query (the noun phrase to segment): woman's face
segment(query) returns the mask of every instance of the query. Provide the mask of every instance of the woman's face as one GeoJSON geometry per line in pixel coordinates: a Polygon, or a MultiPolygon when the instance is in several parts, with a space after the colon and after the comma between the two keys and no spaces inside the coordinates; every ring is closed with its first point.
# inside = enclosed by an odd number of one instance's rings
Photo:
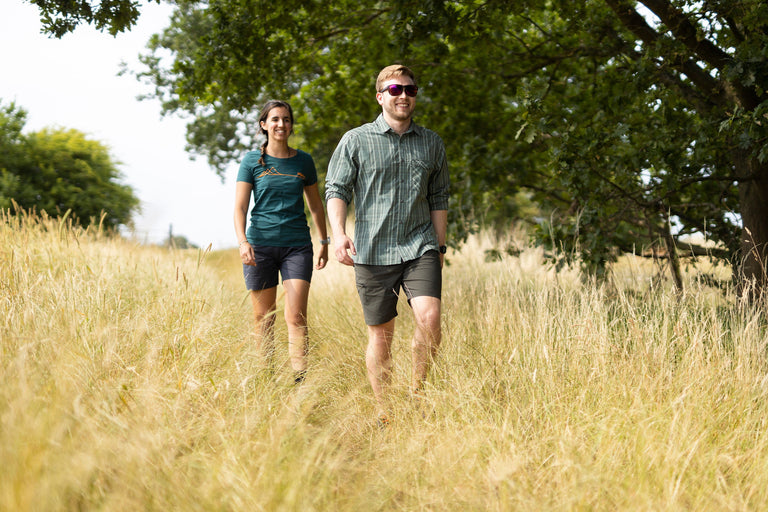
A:
{"type": "Polygon", "coordinates": [[[284,107],[276,107],[270,110],[265,121],[260,122],[261,129],[266,131],[270,141],[275,140],[273,141],[287,140],[292,132],[292,124],[290,112],[284,107]]]}

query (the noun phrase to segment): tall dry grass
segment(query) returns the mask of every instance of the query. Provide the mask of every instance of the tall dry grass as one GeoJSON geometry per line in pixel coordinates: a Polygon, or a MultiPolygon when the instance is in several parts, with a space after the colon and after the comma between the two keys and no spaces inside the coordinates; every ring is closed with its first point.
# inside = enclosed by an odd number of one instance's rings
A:
{"type": "MultiPolygon", "coordinates": [[[[768,371],[765,311],[710,289],[688,275],[685,294],[679,297],[637,260],[625,259],[608,282],[588,281],[574,268],[555,269],[536,248],[489,263],[483,252],[494,242],[478,236],[459,253],[451,253],[444,274],[444,342],[420,407],[408,400],[409,342],[414,323],[402,304],[394,348],[393,425],[381,432],[373,421],[374,406],[364,373],[365,332],[351,270],[334,263],[314,276],[310,300],[311,362],[306,383],[293,386],[284,342],[279,345],[277,367],[265,368],[250,339],[251,317],[236,252],[176,251],[140,245],[54,220],[3,215],[0,224],[0,510],[760,510],[768,503],[768,371]]],[[[285,340],[284,322],[278,320],[277,339],[285,340]]]]}

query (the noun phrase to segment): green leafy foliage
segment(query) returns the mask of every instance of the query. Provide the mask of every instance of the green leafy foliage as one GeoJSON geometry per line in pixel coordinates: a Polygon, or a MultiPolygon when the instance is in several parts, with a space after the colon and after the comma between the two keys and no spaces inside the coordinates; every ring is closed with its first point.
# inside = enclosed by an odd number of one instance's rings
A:
{"type": "MultiPolygon", "coordinates": [[[[77,26],[83,23],[91,24],[101,31],[105,30],[113,36],[130,29],[136,22],[140,15],[139,2],[135,0],[101,0],[97,2],[86,0],[29,0],[30,3],[36,5],[40,11],[40,17],[44,32],[54,37],[59,38],[70,32],[74,31],[77,26]]],[[[146,0],[148,2],[154,1],[158,4],[160,0],[146,0]]]]}
{"type": "Polygon", "coordinates": [[[322,170],[343,132],[377,116],[373,85],[379,68],[399,61],[415,69],[420,87],[416,121],[437,131],[446,142],[452,176],[451,233],[456,239],[485,223],[504,225],[526,214],[538,227],[540,241],[550,240],[596,271],[622,251],[650,246],[668,235],[699,233],[753,262],[747,276],[761,276],[765,267],[752,248],[768,244],[768,117],[768,14],[764,2],[749,0],[722,2],[591,0],[508,1],[438,0],[400,1],[259,2],[237,0],[181,1],[167,30],[153,37],[138,76],[152,85],[166,112],[189,113],[188,150],[206,157],[219,174],[254,143],[256,110],[268,98],[290,99],[296,110],[298,142],[315,156],[322,170]],[[741,222],[750,234],[751,243],[745,245],[741,222]],[[531,217],[530,202],[540,208],[531,217]]]}
{"type": "Polygon", "coordinates": [[[130,187],[118,182],[120,175],[115,164],[109,155],[108,148],[99,142],[87,139],[83,133],[72,129],[47,129],[29,134],[21,133],[26,119],[26,111],[12,104],[0,107],[0,208],[16,211],[17,209],[43,211],[53,216],[63,215],[70,210],[77,222],[86,225],[92,222],[101,222],[106,228],[114,228],[130,222],[131,215],[140,203],[130,187]]]}

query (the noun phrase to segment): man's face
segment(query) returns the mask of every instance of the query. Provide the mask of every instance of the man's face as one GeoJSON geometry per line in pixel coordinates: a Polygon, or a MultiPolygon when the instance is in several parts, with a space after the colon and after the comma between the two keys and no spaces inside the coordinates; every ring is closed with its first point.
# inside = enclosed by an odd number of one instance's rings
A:
{"type": "Polygon", "coordinates": [[[390,90],[386,89],[391,85],[414,85],[412,80],[409,76],[402,75],[390,79],[384,82],[381,88],[385,92],[377,92],[377,100],[386,114],[393,119],[399,121],[406,121],[410,119],[415,108],[416,100],[416,96],[408,96],[405,90],[400,91],[399,95],[393,96],[390,90]]]}

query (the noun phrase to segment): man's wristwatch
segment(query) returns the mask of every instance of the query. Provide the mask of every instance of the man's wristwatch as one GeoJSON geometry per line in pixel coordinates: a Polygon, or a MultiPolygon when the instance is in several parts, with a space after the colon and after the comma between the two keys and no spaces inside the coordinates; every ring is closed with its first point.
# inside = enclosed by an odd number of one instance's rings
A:
{"type": "Polygon", "coordinates": [[[447,246],[445,245],[440,245],[439,247],[439,251],[441,254],[445,254],[447,251],[447,246]]]}
{"type": "Polygon", "coordinates": [[[331,240],[329,236],[328,238],[320,240],[320,244],[323,245],[329,245],[331,240]]]}

